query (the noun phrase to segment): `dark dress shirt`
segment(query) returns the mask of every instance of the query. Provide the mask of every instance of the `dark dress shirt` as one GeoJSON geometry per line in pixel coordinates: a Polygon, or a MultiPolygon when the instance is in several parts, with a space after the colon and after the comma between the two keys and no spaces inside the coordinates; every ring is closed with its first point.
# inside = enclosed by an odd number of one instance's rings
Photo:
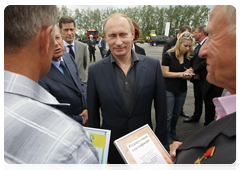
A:
{"type": "Polygon", "coordinates": [[[127,76],[126,76],[121,68],[118,64],[114,57],[111,54],[111,61],[113,65],[116,78],[119,89],[121,95],[128,112],[129,113],[131,108],[132,100],[134,92],[135,83],[136,75],[136,65],[139,60],[137,56],[136,56],[134,52],[132,52],[132,63],[128,71],[127,76]]]}

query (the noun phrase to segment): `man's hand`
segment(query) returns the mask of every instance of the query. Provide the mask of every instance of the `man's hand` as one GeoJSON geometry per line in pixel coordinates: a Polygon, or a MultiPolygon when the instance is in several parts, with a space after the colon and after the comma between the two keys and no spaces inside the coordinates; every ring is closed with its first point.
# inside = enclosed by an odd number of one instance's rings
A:
{"type": "Polygon", "coordinates": [[[193,77],[195,79],[196,79],[200,80],[200,76],[197,72],[193,77]]]}
{"type": "Polygon", "coordinates": [[[81,114],[79,114],[79,116],[83,116],[84,120],[83,126],[84,125],[85,125],[88,120],[88,113],[87,108],[86,110],[85,108],[81,114]]]}
{"type": "Polygon", "coordinates": [[[182,144],[182,142],[178,142],[177,141],[173,142],[170,146],[170,155],[173,162],[175,161],[176,157],[176,151],[178,147],[182,144]]]}

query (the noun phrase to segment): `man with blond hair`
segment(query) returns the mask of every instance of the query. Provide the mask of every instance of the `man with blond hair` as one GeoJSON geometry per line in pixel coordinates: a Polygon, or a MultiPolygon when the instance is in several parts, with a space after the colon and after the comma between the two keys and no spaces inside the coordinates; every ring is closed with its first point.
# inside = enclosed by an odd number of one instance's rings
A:
{"type": "Polygon", "coordinates": [[[166,100],[165,86],[159,60],[135,53],[132,49],[132,45],[134,36],[134,28],[131,19],[124,14],[116,13],[107,18],[103,25],[103,31],[105,39],[108,44],[112,54],[108,57],[103,59],[89,67],[87,95],[89,119],[89,126],[91,127],[107,129],[111,130],[111,135],[108,162],[117,164],[124,163],[113,143],[117,139],[133,131],[142,126],[148,124],[152,129],[151,114],[152,101],[154,100],[154,104],[156,117],[156,128],[155,133],[161,142],[166,146],[167,140],[167,123],[166,100]],[[101,108],[103,123],[100,127],[100,117],[99,108],[101,108]]]}

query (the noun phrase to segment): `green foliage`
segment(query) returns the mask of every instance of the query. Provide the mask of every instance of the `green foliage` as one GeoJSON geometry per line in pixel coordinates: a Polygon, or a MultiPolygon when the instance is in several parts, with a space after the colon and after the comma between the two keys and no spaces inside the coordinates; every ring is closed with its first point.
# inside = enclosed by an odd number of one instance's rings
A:
{"type": "Polygon", "coordinates": [[[166,22],[170,22],[170,35],[174,35],[174,30],[179,28],[184,25],[189,25],[192,29],[193,32],[198,26],[203,25],[207,23],[210,11],[211,10],[204,5],[202,6],[197,5],[197,6],[184,5],[186,6],[177,5],[175,6],[170,5],[169,8],[160,8],[156,6],[147,5],[134,7],[130,8],[130,7],[124,9],[118,8],[109,7],[105,9],[76,9],[73,11],[69,9],[64,5],[60,7],[62,8],[58,8],[58,14],[57,23],[62,16],[66,15],[70,16],[75,19],[77,27],[77,35],[82,36],[80,35],[86,33],[88,29],[94,29],[98,30],[101,35],[104,32],[102,27],[105,19],[112,14],[117,12],[125,14],[136,22],[138,25],[140,33],[140,38],[143,38],[147,36],[149,30],[156,30],[157,35],[164,35],[165,31],[166,22]]]}

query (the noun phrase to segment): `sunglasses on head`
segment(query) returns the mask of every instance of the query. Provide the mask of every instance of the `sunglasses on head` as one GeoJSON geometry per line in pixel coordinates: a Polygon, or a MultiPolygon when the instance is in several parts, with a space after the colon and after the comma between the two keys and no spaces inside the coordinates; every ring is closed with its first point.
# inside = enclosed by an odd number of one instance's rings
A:
{"type": "Polygon", "coordinates": [[[189,37],[190,35],[193,39],[195,37],[193,34],[189,33],[188,33],[187,32],[182,35],[185,37],[189,37]]]}

